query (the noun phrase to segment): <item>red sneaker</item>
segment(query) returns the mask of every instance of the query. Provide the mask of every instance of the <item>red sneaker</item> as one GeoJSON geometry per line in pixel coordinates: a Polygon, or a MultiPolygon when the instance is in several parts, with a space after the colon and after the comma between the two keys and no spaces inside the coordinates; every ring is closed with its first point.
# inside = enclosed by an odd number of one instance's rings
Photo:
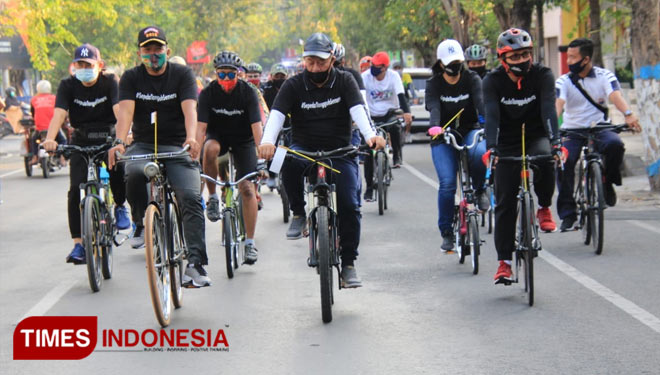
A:
{"type": "Polygon", "coordinates": [[[556,224],[552,216],[550,209],[547,207],[543,207],[538,209],[537,214],[539,225],[541,230],[545,232],[554,232],[556,229],[556,224]]]}
{"type": "Polygon", "coordinates": [[[504,261],[499,261],[500,264],[496,273],[494,277],[495,284],[503,283],[509,285],[512,281],[512,273],[511,266],[504,261]]]}

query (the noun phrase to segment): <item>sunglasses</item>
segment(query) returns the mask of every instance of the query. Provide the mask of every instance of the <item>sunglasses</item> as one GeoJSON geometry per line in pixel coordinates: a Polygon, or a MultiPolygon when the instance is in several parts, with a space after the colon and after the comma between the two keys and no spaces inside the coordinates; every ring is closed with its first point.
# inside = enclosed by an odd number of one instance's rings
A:
{"type": "Polygon", "coordinates": [[[529,51],[525,51],[517,54],[513,54],[506,57],[506,59],[507,59],[514,62],[522,60],[530,57],[531,56],[531,52],[529,51]]]}
{"type": "Polygon", "coordinates": [[[235,78],[236,78],[237,74],[236,72],[218,72],[217,74],[220,80],[228,79],[231,80],[235,78]]]}

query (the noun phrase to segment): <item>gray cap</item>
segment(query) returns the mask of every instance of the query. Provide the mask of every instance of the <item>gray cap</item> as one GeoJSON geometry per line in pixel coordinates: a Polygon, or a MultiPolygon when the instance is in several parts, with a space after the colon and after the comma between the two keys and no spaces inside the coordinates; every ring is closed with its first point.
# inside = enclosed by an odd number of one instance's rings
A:
{"type": "Polygon", "coordinates": [[[313,33],[307,40],[304,45],[303,57],[310,56],[316,56],[322,59],[327,59],[332,55],[334,47],[332,42],[328,36],[322,33],[313,33]]]}

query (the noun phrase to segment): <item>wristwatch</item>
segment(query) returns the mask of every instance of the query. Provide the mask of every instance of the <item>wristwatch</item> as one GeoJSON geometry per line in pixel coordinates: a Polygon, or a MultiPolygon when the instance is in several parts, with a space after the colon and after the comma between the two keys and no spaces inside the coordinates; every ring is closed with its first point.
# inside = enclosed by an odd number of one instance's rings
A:
{"type": "Polygon", "coordinates": [[[632,110],[628,109],[630,110],[626,110],[624,113],[624,116],[627,117],[632,115],[633,114],[632,110]]]}
{"type": "Polygon", "coordinates": [[[113,147],[114,146],[120,145],[125,146],[125,145],[124,141],[120,140],[122,139],[116,138],[113,143],[113,147]]]}

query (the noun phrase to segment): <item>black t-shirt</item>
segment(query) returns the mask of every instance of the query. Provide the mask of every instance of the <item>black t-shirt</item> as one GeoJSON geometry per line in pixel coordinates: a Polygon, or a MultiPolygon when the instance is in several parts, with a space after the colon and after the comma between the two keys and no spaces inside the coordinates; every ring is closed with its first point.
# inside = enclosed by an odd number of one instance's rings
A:
{"type": "Polygon", "coordinates": [[[326,151],[350,145],[351,135],[351,123],[350,108],[363,102],[357,83],[350,73],[332,68],[330,72],[330,76],[326,83],[320,88],[310,81],[306,72],[297,75],[285,81],[273,104],[273,109],[285,114],[291,114],[293,143],[311,151],[321,150],[326,151]]]}
{"type": "Polygon", "coordinates": [[[533,64],[527,76],[523,78],[519,89],[518,84],[510,79],[504,68],[500,66],[487,74],[483,81],[483,91],[486,116],[486,136],[488,149],[497,146],[501,152],[510,153],[518,153],[522,139],[522,124],[525,123],[526,138],[531,139],[547,137],[554,141],[559,140],[555,102],[554,77],[552,71],[548,68],[538,64],[533,64]]]}
{"type": "Polygon", "coordinates": [[[359,73],[355,70],[349,67],[344,66],[340,66],[338,69],[351,73],[351,74],[354,78],[355,79],[359,89],[361,90],[365,90],[365,87],[360,73],[359,73]]]}
{"type": "Polygon", "coordinates": [[[148,143],[152,144],[154,140],[154,131],[151,122],[151,113],[157,111],[158,144],[169,145],[181,145],[186,139],[185,121],[181,104],[184,100],[197,99],[197,88],[194,74],[190,68],[177,64],[168,63],[165,73],[159,76],[152,76],[148,74],[145,67],[141,65],[126,71],[122,76],[119,87],[119,100],[135,100],[135,107],[132,130],[136,142],[148,143]]]}
{"type": "Polygon", "coordinates": [[[249,84],[239,79],[231,93],[227,94],[217,82],[213,81],[200,93],[198,107],[198,121],[207,123],[207,135],[213,135],[213,137],[225,137],[233,141],[248,141],[253,140],[251,124],[262,121],[256,92],[249,84]]]}
{"type": "Polygon", "coordinates": [[[73,128],[85,130],[94,129],[108,129],[116,124],[116,119],[112,107],[118,103],[118,85],[116,76],[112,74],[100,74],[97,81],[92,87],[85,87],[82,82],[73,76],[66,78],[61,81],[57,91],[55,107],[68,111],[70,123],[73,128]]]}
{"type": "Polygon", "coordinates": [[[459,80],[456,84],[448,84],[442,74],[436,74],[426,82],[425,97],[426,107],[430,114],[430,126],[443,126],[462,109],[465,109],[460,116],[459,125],[457,129],[453,123],[448,125],[464,136],[471,130],[479,128],[478,119],[479,114],[484,115],[481,80],[477,73],[464,69],[459,80]]]}

